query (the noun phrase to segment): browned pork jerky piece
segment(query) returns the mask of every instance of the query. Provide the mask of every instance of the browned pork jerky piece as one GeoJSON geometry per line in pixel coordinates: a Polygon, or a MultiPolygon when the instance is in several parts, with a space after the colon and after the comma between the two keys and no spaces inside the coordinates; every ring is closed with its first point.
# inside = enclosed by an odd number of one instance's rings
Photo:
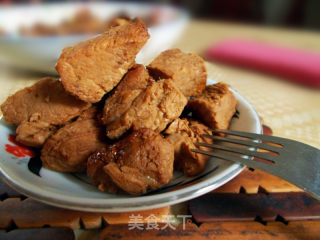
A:
{"type": "Polygon", "coordinates": [[[196,54],[184,53],[178,49],[172,49],[163,52],[147,66],[151,76],[152,76],[156,79],[165,79],[170,78],[182,92],[186,96],[194,96],[198,95],[205,89],[207,76],[205,64],[202,58],[196,54]]]}
{"type": "Polygon", "coordinates": [[[16,132],[17,135],[16,140],[21,143],[28,146],[40,148],[48,138],[52,135],[57,131],[58,127],[49,123],[37,120],[33,121],[25,121],[23,122],[17,127],[16,132]]]}
{"type": "Polygon", "coordinates": [[[188,101],[188,106],[192,111],[195,116],[202,121],[211,128],[216,129],[228,129],[232,117],[236,111],[237,100],[229,89],[228,85],[220,82],[216,84],[208,86],[206,88],[202,94],[188,101]]]}
{"type": "Polygon", "coordinates": [[[175,168],[178,170],[183,170],[186,176],[193,176],[198,174],[202,172],[206,165],[206,163],[209,157],[204,155],[195,153],[190,150],[193,149],[209,150],[204,147],[199,147],[195,145],[196,142],[213,143],[210,139],[200,136],[203,134],[210,134],[210,130],[206,126],[195,120],[187,119],[177,119],[171,123],[167,129],[166,128],[165,134],[170,134],[165,138],[174,146],[175,152],[175,168]]]}
{"type": "Polygon", "coordinates": [[[187,100],[185,96],[181,92],[173,83],[171,80],[159,80],[161,81],[151,83],[133,102],[130,108],[121,116],[106,127],[107,131],[107,136],[112,139],[118,138],[131,128],[135,130],[142,128],[148,128],[158,132],[160,132],[165,129],[167,125],[180,116],[186,104],[187,100]]]}
{"type": "Polygon", "coordinates": [[[11,96],[0,106],[5,120],[12,123],[20,124],[16,130],[18,141],[28,146],[37,147],[41,147],[47,138],[53,134],[58,128],[77,116],[84,110],[90,107],[91,104],[86,103],[67,93],[58,79],[48,77],[38,80],[33,86],[22,89],[11,96]]]}
{"type": "Polygon", "coordinates": [[[65,91],[60,81],[55,78],[46,77],[39,80],[33,86],[25,88],[8,97],[6,101],[1,106],[1,108],[5,121],[12,123],[19,124],[24,121],[28,121],[32,118],[44,122],[55,125],[62,125],[80,114],[84,110],[90,107],[92,105],[79,100],[65,91]]]}
{"type": "Polygon", "coordinates": [[[133,66],[136,55],[149,38],[149,36],[146,25],[140,20],[119,26],[110,28],[105,32],[97,37],[84,42],[79,43],[72,47],[68,47],[64,49],[57,63],[56,68],[61,77],[62,82],[66,90],[80,99],[87,102],[97,102],[102,98],[104,94],[108,92],[115,87],[130,67],[133,66]]]}
{"type": "Polygon", "coordinates": [[[128,72],[118,85],[113,93],[110,97],[106,99],[103,114],[102,120],[104,124],[108,124],[118,118],[131,107],[132,103],[137,96],[145,89],[150,81],[149,75],[147,71],[143,65],[138,65],[138,64],[131,68],[128,72]]]}
{"type": "Polygon", "coordinates": [[[104,130],[93,113],[96,108],[91,108],[76,121],[65,126],[60,129],[46,141],[41,151],[41,157],[44,167],[53,170],[61,172],[84,172],[86,169],[86,163],[89,156],[98,149],[105,145],[104,140],[104,130]]]}
{"type": "Polygon", "coordinates": [[[97,185],[100,190],[113,193],[117,192],[117,188],[122,190],[131,194],[136,194],[145,193],[149,189],[156,189],[169,182],[173,176],[173,170],[174,150],[171,144],[159,134],[149,129],[142,128],[137,131],[132,132],[129,136],[112,145],[107,145],[90,156],[87,163],[87,173],[93,184],[97,185]]]}

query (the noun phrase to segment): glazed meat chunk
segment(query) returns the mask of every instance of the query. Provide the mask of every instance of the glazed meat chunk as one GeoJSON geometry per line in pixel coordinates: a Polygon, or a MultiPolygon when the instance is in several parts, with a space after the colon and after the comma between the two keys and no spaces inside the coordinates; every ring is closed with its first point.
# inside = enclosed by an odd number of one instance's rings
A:
{"type": "Polygon", "coordinates": [[[125,112],[131,107],[132,103],[137,96],[145,89],[150,81],[150,78],[147,71],[143,65],[136,65],[132,68],[131,68],[116,88],[112,95],[106,99],[104,108],[103,112],[103,116],[102,120],[106,125],[113,121],[117,119],[125,112]]]}
{"type": "Polygon", "coordinates": [[[81,101],[67,93],[58,79],[47,77],[36,82],[33,86],[25,88],[17,92],[13,95],[7,98],[7,99],[1,106],[1,108],[5,121],[16,124],[19,124],[24,121],[29,121],[32,117],[48,123],[56,125],[62,125],[80,114],[84,110],[90,107],[90,104],[81,101]]]}
{"type": "Polygon", "coordinates": [[[58,128],[58,126],[53,125],[46,122],[35,119],[34,121],[33,119],[29,121],[24,121],[17,127],[16,132],[17,135],[16,140],[24,145],[33,147],[40,148],[48,138],[56,132],[58,128]]]}
{"type": "Polygon", "coordinates": [[[204,122],[208,127],[215,129],[228,129],[231,120],[236,110],[237,101],[232,92],[229,90],[228,85],[221,82],[213,85],[207,86],[203,93],[199,96],[195,97],[188,102],[188,106],[196,117],[204,122]]]}
{"type": "Polygon", "coordinates": [[[78,116],[81,112],[90,107],[90,104],[84,102],[67,93],[58,79],[46,77],[36,82],[33,86],[22,89],[11,96],[1,105],[3,116],[6,121],[12,123],[19,125],[16,131],[18,135],[16,140],[28,146],[41,147],[46,139],[55,132],[58,127],[65,124],[72,119],[78,116]]]}
{"type": "Polygon", "coordinates": [[[148,39],[149,36],[146,25],[141,21],[137,21],[115,27],[109,28],[105,33],[87,41],[79,43],[72,47],[68,47],[64,49],[57,63],[56,68],[61,77],[62,83],[66,90],[73,95],[84,101],[93,103],[98,101],[102,98],[104,94],[108,92],[115,87],[129,68],[133,66],[136,55],[148,39]]]}
{"type": "Polygon", "coordinates": [[[85,118],[80,118],[74,122],[68,124],[60,129],[46,141],[41,151],[41,159],[44,167],[55,171],[64,172],[84,172],[86,169],[86,163],[89,156],[98,149],[105,145],[104,141],[104,130],[95,118],[89,118],[93,111],[89,108],[90,114],[84,114],[85,118]]]}
{"type": "Polygon", "coordinates": [[[147,66],[151,76],[157,79],[172,79],[173,81],[186,97],[199,95],[205,88],[206,84],[207,75],[205,65],[203,59],[199,56],[195,54],[187,54],[178,49],[172,49],[163,52],[147,66]]]}
{"type": "Polygon", "coordinates": [[[104,147],[90,156],[87,163],[87,174],[94,185],[97,185],[100,190],[113,193],[117,192],[118,188],[131,194],[136,194],[145,193],[149,189],[156,189],[169,182],[173,176],[173,172],[174,150],[171,144],[159,134],[149,129],[143,128],[133,132],[127,137],[112,145],[108,145],[104,147]]]}
{"type": "Polygon", "coordinates": [[[131,128],[135,130],[142,128],[148,128],[158,132],[160,132],[165,129],[167,125],[180,116],[187,102],[186,98],[173,83],[171,80],[159,80],[161,81],[151,83],[133,102],[130,108],[121,116],[106,127],[107,131],[107,136],[112,139],[118,138],[131,128]]]}
{"type": "Polygon", "coordinates": [[[165,138],[174,146],[175,156],[175,161],[174,165],[177,170],[183,170],[185,175],[189,176],[193,176],[198,174],[202,172],[206,165],[206,163],[209,157],[204,155],[195,153],[190,150],[192,149],[209,150],[206,148],[201,146],[201,147],[195,145],[196,142],[212,143],[211,139],[200,136],[203,134],[211,134],[210,130],[206,126],[195,120],[189,119],[177,119],[169,125],[169,126],[164,133],[169,135],[165,138]]]}

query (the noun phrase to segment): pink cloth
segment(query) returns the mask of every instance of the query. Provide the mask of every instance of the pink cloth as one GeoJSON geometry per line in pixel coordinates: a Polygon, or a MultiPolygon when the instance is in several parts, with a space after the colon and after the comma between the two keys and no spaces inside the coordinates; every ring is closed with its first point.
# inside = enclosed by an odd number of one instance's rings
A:
{"type": "Polygon", "coordinates": [[[311,86],[320,88],[320,55],[304,51],[286,48],[269,44],[242,40],[231,40],[210,46],[205,53],[207,58],[220,61],[269,73],[277,75],[311,86]]]}

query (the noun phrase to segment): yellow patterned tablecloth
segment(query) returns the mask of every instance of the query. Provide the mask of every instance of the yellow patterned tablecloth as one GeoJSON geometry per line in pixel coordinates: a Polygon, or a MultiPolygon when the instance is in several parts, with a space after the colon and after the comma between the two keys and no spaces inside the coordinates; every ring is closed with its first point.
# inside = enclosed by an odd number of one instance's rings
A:
{"type": "MultiPolygon", "coordinates": [[[[223,81],[229,84],[249,100],[263,119],[265,123],[273,129],[274,135],[285,137],[301,141],[314,146],[320,148],[320,91],[318,90],[305,88],[282,80],[282,79],[252,71],[237,68],[216,63],[207,63],[208,76],[219,81],[223,81]]],[[[185,51],[192,52],[202,53],[206,46],[224,39],[236,37],[250,39],[255,39],[268,42],[307,50],[320,53],[320,34],[318,33],[268,28],[244,25],[235,25],[223,23],[196,21],[192,21],[176,46],[185,51]]],[[[24,87],[29,85],[46,74],[37,74],[20,71],[5,65],[0,65],[0,102],[3,102],[7,96],[24,87]]]]}

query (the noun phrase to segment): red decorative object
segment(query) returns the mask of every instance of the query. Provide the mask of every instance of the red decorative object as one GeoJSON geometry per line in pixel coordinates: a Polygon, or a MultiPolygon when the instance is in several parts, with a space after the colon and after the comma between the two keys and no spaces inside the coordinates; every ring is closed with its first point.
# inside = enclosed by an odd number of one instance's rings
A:
{"type": "Polygon", "coordinates": [[[207,49],[205,54],[208,59],[220,61],[231,64],[256,70],[284,77],[288,80],[290,80],[313,87],[320,88],[320,54],[296,49],[292,49],[275,45],[259,42],[237,39],[231,39],[211,46],[207,49]]]}
{"type": "Polygon", "coordinates": [[[34,152],[32,150],[25,146],[21,144],[16,141],[16,136],[12,134],[9,134],[8,141],[14,144],[15,145],[5,144],[5,148],[6,152],[7,152],[15,156],[20,158],[25,157],[32,157],[34,156],[34,152]]]}

